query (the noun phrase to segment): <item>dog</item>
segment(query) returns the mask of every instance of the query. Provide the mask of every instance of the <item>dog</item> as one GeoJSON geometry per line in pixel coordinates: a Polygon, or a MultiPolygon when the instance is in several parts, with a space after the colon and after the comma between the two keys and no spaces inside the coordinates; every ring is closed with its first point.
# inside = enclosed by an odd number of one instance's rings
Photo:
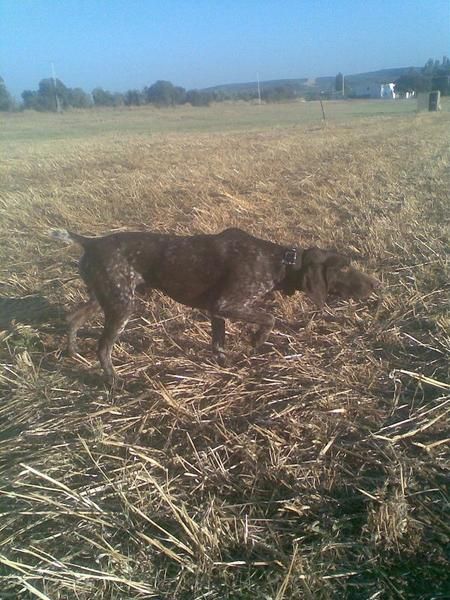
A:
{"type": "Polygon", "coordinates": [[[274,290],[290,296],[298,291],[304,292],[318,307],[322,307],[330,293],[345,298],[367,298],[380,285],[376,279],[350,266],[350,259],[339,253],[314,247],[306,249],[292,248],[258,238],[236,228],[230,228],[220,233],[183,236],[150,232],[118,232],[99,237],[87,237],[65,230],[51,231],[52,238],[79,245],[85,250],[79,264],[79,270],[89,292],[89,300],[68,315],[68,354],[76,354],[76,338],[78,329],[101,308],[104,314],[104,328],[98,344],[98,357],[107,381],[113,383],[115,379],[111,356],[114,343],[125,327],[133,311],[136,288],[143,285],[148,289],[158,289],[173,299],[187,306],[207,311],[211,317],[213,355],[220,365],[225,363],[225,318],[258,325],[253,338],[253,346],[258,347],[265,343],[274,325],[274,317],[255,307],[256,302],[274,290]]]}

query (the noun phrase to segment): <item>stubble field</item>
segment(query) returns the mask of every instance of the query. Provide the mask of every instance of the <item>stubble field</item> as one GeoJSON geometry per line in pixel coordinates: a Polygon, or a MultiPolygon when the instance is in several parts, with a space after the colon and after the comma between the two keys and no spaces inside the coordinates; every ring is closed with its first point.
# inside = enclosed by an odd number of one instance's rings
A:
{"type": "Polygon", "coordinates": [[[2,117],[0,177],[0,598],[233,600],[450,598],[448,481],[449,354],[450,106],[438,114],[416,114],[409,103],[345,102],[326,104],[327,122],[323,124],[318,103],[267,106],[227,105],[198,109],[97,111],[51,115],[18,114],[2,117]],[[274,332],[260,354],[250,353],[247,329],[237,322],[228,324],[230,365],[223,369],[211,360],[208,317],[183,307],[157,293],[139,299],[138,308],[112,355],[122,382],[113,390],[103,384],[94,351],[102,322],[96,319],[81,332],[79,357],[64,356],[64,311],[85,297],[77,271],[78,248],[59,245],[47,236],[49,229],[64,227],[92,235],[115,229],[146,229],[180,233],[213,232],[236,225],[261,237],[294,245],[332,247],[350,254],[361,268],[383,280],[383,292],[363,303],[338,301],[318,312],[300,293],[289,299],[276,296],[267,303],[277,320],[274,332]]]}

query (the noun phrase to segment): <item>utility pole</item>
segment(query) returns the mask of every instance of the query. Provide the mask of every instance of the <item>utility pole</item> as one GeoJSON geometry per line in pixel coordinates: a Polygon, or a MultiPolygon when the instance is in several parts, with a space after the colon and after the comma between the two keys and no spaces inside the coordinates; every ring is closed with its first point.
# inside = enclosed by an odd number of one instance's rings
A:
{"type": "Polygon", "coordinates": [[[54,87],[56,109],[57,114],[62,112],[59,98],[57,94],[56,80],[56,76],[55,71],[54,64],[52,61],[51,65],[52,69],[52,75],[54,86],[54,87]]]}
{"type": "Polygon", "coordinates": [[[344,84],[345,76],[343,73],[342,78],[342,94],[343,98],[345,94],[345,86],[344,84]]]}
{"type": "Polygon", "coordinates": [[[258,98],[258,104],[261,105],[261,97],[260,88],[259,73],[257,73],[257,80],[258,98]]]}

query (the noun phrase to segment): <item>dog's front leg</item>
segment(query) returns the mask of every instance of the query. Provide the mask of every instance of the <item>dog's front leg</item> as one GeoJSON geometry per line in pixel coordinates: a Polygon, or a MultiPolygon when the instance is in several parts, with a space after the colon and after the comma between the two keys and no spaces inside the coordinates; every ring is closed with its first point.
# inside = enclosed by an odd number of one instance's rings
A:
{"type": "Polygon", "coordinates": [[[213,355],[215,359],[219,365],[224,366],[226,362],[226,357],[224,349],[225,347],[225,322],[224,318],[219,316],[211,315],[212,339],[212,347],[213,355]]]}
{"type": "Polygon", "coordinates": [[[256,331],[251,337],[251,342],[254,348],[258,348],[264,344],[267,340],[274,326],[275,320],[273,316],[269,315],[265,315],[267,319],[266,323],[261,324],[259,328],[256,331]]]}
{"type": "Polygon", "coordinates": [[[275,321],[273,316],[262,311],[246,307],[231,305],[222,301],[217,307],[214,314],[222,317],[254,324],[259,325],[257,330],[252,339],[252,344],[254,347],[258,347],[264,344],[267,340],[271,331],[272,331],[275,321]]]}

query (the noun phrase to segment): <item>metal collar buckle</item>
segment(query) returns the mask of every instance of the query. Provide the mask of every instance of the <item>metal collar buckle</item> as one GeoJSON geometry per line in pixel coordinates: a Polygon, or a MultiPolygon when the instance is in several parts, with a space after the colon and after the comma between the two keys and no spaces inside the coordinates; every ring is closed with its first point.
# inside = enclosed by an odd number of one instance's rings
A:
{"type": "Polygon", "coordinates": [[[282,261],[283,264],[288,265],[294,265],[296,264],[297,256],[297,250],[294,248],[285,251],[282,261]]]}

